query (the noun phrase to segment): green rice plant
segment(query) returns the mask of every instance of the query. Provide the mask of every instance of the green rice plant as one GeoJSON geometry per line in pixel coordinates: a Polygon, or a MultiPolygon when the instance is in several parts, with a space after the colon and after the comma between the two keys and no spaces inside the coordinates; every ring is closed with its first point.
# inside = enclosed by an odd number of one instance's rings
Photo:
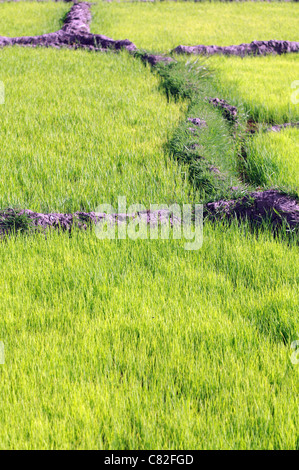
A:
{"type": "Polygon", "coordinates": [[[155,76],[139,61],[135,61],[126,53],[117,54],[112,53],[100,54],[77,50],[28,49],[14,47],[0,51],[1,68],[0,79],[5,84],[5,104],[0,106],[0,140],[2,160],[2,168],[0,184],[0,208],[19,206],[40,212],[47,211],[74,212],[78,210],[94,210],[101,202],[116,203],[119,195],[127,196],[128,204],[137,202],[148,207],[150,203],[188,202],[193,198],[185,176],[186,170],[168,157],[163,147],[186,111],[186,103],[169,100],[159,92],[160,80],[155,76]]]}
{"type": "Polygon", "coordinates": [[[247,177],[253,184],[264,186],[277,186],[283,188],[287,188],[299,194],[299,129],[291,128],[278,132],[264,133],[260,133],[255,136],[249,141],[244,164],[247,177]]]}
{"type": "Polygon", "coordinates": [[[0,447],[26,449],[44,448],[103,449],[298,449],[298,365],[291,363],[291,342],[297,339],[298,323],[298,246],[273,238],[269,231],[254,235],[244,226],[204,223],[204,246],[200,251],[186,252],[182,240],[98,240],[92,232],[74,232],[71,238],[67,233],[49,232],[47,236],[19,237],[8,239],[0,254],[1,277],[0,338],[5,344],[5,363],[0,369],[2,396],[0,407],[1,426],[0,447]]]}
{"type": "Polygon", "coordinates": [[[70,5],[62,2],[32,2],[20,1],[22,2],[0,3],[0,35],[12,37],[15,36],[30,36],[53,32],[61,28],[61,18],[70,10],[70,5]]]}
{"type": "Polygon", "coordinates": [[[152,3],[136,2],[128,2],[124,3],[114,2],[109,3],[101,1],[92,7],[93,17],[92,32],[106,35],[115,39],[122,39],[127,38],[134,42],[138,48],[164,52],[171,50],[180,44],[189,45],[203,44],[208,45],[214,44],[223,46],[250,42],[254,40],[267,40],[274,39],[294,41],[298,40],[299,18],[299,7],[297,3],[257,2],[226,3],[222,2],[156,2],[152,3]]]}
{"type": "Polygon", "coordinates": [[[233,104],[237,106],[244,106],[245,110],[254,121],[273,123],[295,122],[299,120],[299,107],[293,99],[294,91],[294,82],[298,79],[299,73],[299,58],[298,54],[289,54],[282,56],[250,57],[241,58],[239,57],[232,57],[214,56],[209,58],[208,63],[215,72],[215,83],[222,98],[226,98],[233,104]]]}

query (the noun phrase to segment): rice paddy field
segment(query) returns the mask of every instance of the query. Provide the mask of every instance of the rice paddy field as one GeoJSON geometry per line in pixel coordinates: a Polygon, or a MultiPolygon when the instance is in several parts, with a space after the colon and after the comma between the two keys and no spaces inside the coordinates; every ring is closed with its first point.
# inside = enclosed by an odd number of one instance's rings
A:
{"type": "Polygon", "coordinates": [[[293,88],[299,75],[299,58],[297,54],[288,54],[280,56],[252,57],[241,58],[239,57],[211,57],[206,61],[214,71],[219,92],[231,102],[238,106],[243,106],[252,119],[258,122],[276,123],[293,122],[299,121],[299,106],[293,98],[295,89],[293,88]]]}
{"type": "Polygon", "coordinates": [[[157,2],[112,2],[108,3],[100,1],[92,7],[93,19],[91,27],[92,32],[103,34],[116,39],[128,38],[140,48],[158,52],[167,52],[180,44],[187,45],[195,45],[199,44],[210,45],[214,44],[224,46],[249,42],[256,40],[268,40],[273,39],[294,41],[298,40],[298,4],[290,2],[286,3],[280,2],[248,2],[234,3],[212,2],[187,2],[182,1],[174,2],[169,1],[157,2]]]}
{"type": "Polygon", "coordinates": [[[149,206],[150,201],[183,202],[188,196],[190,189],[186,184],[176,163],[170,159],[166,162],[163,146],[184,115],[185,104],[168,103],[166,96],[159,92],[159,80],[139,61],[133,61],[126,52],[119,54],[99,54],[66,50],[13,48],[1,50],[1,79],[6,85],[6,99],[1,111],[0,143],[7,163],[0,181],[0,205],[4,207],[18,205],[40,211],[74,212],[78,210],[92,210],[103,202],[116,203],[119,195],[125,195],[129,204],[136,202],[149,206]]]}
{"type": "Polygon", "coordinates": [[[62,2],[34,2],[25,1],[19,2],[0,3],[0,9],[1,13],[0,20],[0,36],[26,36],[48,33],[58,30],[62,24],[62,18],[69,10],[69,5],[62,2]]]}
{"type": "MultiPolygon", "coordinates": [[[[94,229],[13,234],[0,240],[0,339],[5,345],[5,363],[0,365],[1,401],[0,449],[100,449],[105,450],[176,449],[299,449],[298,381],[299,364],[291,360],[293,342],[299,339],[299,264],[298,237],[288,237],[286,227],[275,236],[268,223],[254,230],[248,222],[205,221],[202,249],[194,251],[184,250],[184,240],[98,240],[94,229]]],[[[187,95],[167,96],[160,74],[126,51],[117,52],[15,47],[0,48],[0,81],[5,85],[5,103],[0,105],[0,143],[2,162],[0,178],[0,208],[12,207],[44,212],[94,211],[99,204],[108,203],[117,207],[118,196],[125,196],[129,204],[202,203],[202,189],[191,182],[189,160],[179,161],[169,144],[174,136],[187,135],[186,117],[197,111],[209,124],[200,136],[200,152],[223,171],[228,186],[239,180],[242,187],[282,187],[298,193],[299,160],[298,128],[272,133],[258,132],[247,140],[247,181],[238,176],[239,154],[229,126],[219,112],[205,103],[191,103],[187,95]]],[[[98,2],[92,8],[91,30],[117,39],[129,38],[141,48],[166,52],[179,44],[235,44],[256,39],[277,39],[298,40],[298,5],[294,3],[194,3],[188,2],[136,3],[98,2]]],[[[261,124],[299,121],[299,105],[291,102],[292,83],[299,79],[298,54],[283,56],[250,58],[212,57],[203,63],[212,72],[207,85],[199,83],[197,98],[208,90],[238,106],[248,116],[261,124]]],[[[0,35],[29,35],[58,30],[70,4],[22,2],[12,4],[0,3],[0,35]]],[[[179,57],[179,64],[190,69],[190,59],[179,57]]]]}
{"type": "Polygon", "coordinates": [[[248,172],[253,182],[259,185],[268,185],[286,188],[299,193],[299,133],[298,129],[286,129],[278,133],[269,133],[266,135],[260,134],[253,139],[249,146],[247,162],[248,166],[248,172]]]}
{"type": "Polygon", "coordinates": [[[298,250],[296,245],[288,246],[264,232],[258,239],[243,228],[205,225],[203,249],[187,253],[180,241],[99,241],[93,233],[51,234],[9,239],[1,251],[1,337],[5,345],[5,364],[1,366],[1,448],[8,448],[186,449],[259,449],[296,449],[298,445],[298,368],[290,362],[291,351],[290,344],[298,330],[298,250]]]}

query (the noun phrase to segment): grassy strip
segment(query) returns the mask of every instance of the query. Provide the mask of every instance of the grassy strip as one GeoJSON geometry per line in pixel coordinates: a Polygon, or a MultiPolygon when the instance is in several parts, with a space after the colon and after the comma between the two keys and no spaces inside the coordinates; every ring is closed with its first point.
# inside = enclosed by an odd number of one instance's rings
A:
{"type": "MultiPolygon", "coordinates": [[[[208,102],[208,98],[215,95],[216,90],[211,73],[204,60],[181,61],[169,63],[158,63],[155,68],[162,80],[161,85],[168,98],[173,97],[177,100],[187,99],[189,103],[186,119],[179,125],[169,143],[168,148],[173,157],[188,167],[190,181],[200,200],[204,203],[219,199],[228,199],[242,195],[249,189],[242,184],[239,175],[239,154],[241,150],[242,137],[244,133],[245,117],[240,114],[238,118],[238,123],[227,121],[219,110],[217,110],[208,102]],[[195,126],[189,119],[198,118],[203,121],[203,127],[195,126]]],[[[142,53],[135,54],[142,57],[142,53]]]]}
{"type": "Polygon", "coordinates": [[[12,37],[15,36],[30,36],[57,31],[62,25],[62,19],[70,9],[70,4],[61,2],[47,2],[43,3],[37,2],[23,2],[0,3],[0,35],[12,37]]]}
{"type": "Polygon", "coordinates": [[[299,8],[297,3],[290,3],[244,2],[240,3],[206,2],[173,2],[137,3],[100,2],[92,8],[94,17],[91,27],[93,32],[103,34],[115,38],[128,38],[140,48],[158,52],[165,52],[171,50],[180,44],[193,45],[197,44],[227,46],[234,44],[249,43],[254,40],[268,40],[273,39],[294,41],[298,40],[298,33],[299,25],[298,18],[299,8]]]}

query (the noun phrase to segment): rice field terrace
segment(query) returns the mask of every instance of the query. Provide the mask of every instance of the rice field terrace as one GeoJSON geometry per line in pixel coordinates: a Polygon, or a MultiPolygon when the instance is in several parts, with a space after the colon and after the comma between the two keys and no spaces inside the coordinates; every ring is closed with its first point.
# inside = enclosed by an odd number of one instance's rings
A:
{"type": "Polygon", "coordinates": [[[0,3],[0,143],[2,162],[0,180],[0,315],[1,449],[181,450],[219,449],[250,450],[298,450],[299,335],[299,91],[299,5],[295,2],[95,2],[25,2],[0,3]],[[170,208],[191,206],[190,226],[170,208]],[[203,211],[203,233],[198,231],[197,207],[203,211]],[[111,236],[99,236],[99,223],[104,221],[111,236]],[[120,197],[127,205],[120,209],[120,197]]]}

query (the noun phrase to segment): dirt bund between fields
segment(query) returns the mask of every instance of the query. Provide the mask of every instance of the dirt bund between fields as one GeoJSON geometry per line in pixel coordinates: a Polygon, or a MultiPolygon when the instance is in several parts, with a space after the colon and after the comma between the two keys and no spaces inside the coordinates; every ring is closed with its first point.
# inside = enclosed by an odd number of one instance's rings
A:
{"type": "MultiPolygon", "coordinates": [[[[248,194],[243,197],[236,200],[222,200],[209,203],[204,206],[204,216],[212,220],[229,220],[234,219],[243,220],[247,220],[257,225],[261,225],[265,220],[272,224],[273,231],[284,225],[286,225],[291,232],[297,230],[299,226],[299,206],[298,202],[289,196],[282,193],[276,190],[266,190],[268,191],[254,192],[248,194]]],[[[31,227],[46,229],[51,227],[65,231],[71,231],[75,227],[85,230],[89,227],[103,221],[111,226],[129,222],[137,219],[137,223],[144,223],[150,226],[155,226],[166,223],[172,226],[182,224],[182,220],[174,215],[171,211],[166,209],[162,210],[137,212],[133,214],[110,214],[91,212],[77,212],[73,214],[51,213],[46,214],[34,212],[27,209],[18,211],[10,209],[0,211],[0,233],[3,235],[7,234],[17,228],[17,223],[13,223],[20,217],[25,217],[31,227]]]]}
{"type": "MultiPolygon", "coordinates": [[[[126,49],[130,52],[136,52],[137,48],[134,43],[127,39],[121,40],[114,40],[104,35],[94,34],[90,33],[89,25],[91,20],[91,4],[80,2],[74,4],[66,17],[65,22],[62,28],[55,32],[36,36],[6,37],[0,36],[0,47],[17,45],[31,47],[50,47],[59,48],[63,47],[75,49],[81,48],[91,50],[101,51],[126,49]]],[[[206,46],[202,45],[192,46],[185,46],[181,45],[175,48],[172,52],[179,54],[194,54],[211,55],[218,54],[243,56],[252,55],[281,54],[299,52],[299,42],[271,40],[269,41],[254,41],[249,44],[243,44],[236,46],[206,46]]],[[[153,66],[160,62],[169,62],[174,59],[165,56],[147,54],[142,58],[153,66]]]]}
{"type": "MultiPolygon", "coordinates": [[[[204,216],[214,219],[229,219],[233,218],[244,219],[260,224],[265,220],[269,221],[274,229],[286,223],[291,230],[297,229],[299,225],[299,205],[297,201],[289,196],[276,190],[249,193],[236,200],[222,200],[209,203],[204,206],[204,216]]],[[[91,20],[90,3],[75,3],[67,15],[63,26],[59,31],[38,36],[18,37],[13,38],[5,37],[0,37],[0,47],[18,45],[32,47],[42,46],[59,48],[63,47],[105,51],[110,49],[119,50],[123,48],[134,54],[137,50],[136,46],[128,39],[116,41],[105,36],[90,33],[89,25],[91,20]]],[[[37,213],[27,209],[17,212],[12,209],[0,210],[0,234],[4,234],[16,227],[13,221],[18,217],[25,217],[31,226],[45,228],[51,227],[69,231],[75,226],[84,229],[103,220],[111,224],[127,222],[137,217],[150,225],[167,222],[173,225],[183,222],[175,217],[168,211],[146,211],[133,214],[101,214],[93,212],[77,212],[73,214],[47,213],[49,214],[37,213]]],[[[180,46],[173,51],[180,53],[198,53],[211,54],[220,53],[238,55],[261,55],[273,53],[280,54],[299,51],[299,43],[293,43],[286,41],[254,41],[253,43],[227,47],[207,46],[180,46]]],[[[217,98],[209,98],[210,103],[222,109],[228,119],[234,122],[237,118],[237,109],[225,101],[217,98]]],[[[141,58],[153,66],[160,62],[170,62],[174,59],[161,55],[146,54],[141,58]]],[[[285,124],[281,126],[272,126],[271,130],[277,131],[292,124],[285,124]]]]}
{"type": "Polygon", "coordinates": [[[204,213],[213,219],[233,218],[242,219],[246,219],[256,224],[260,224],[264,221],[269,221],[274,229],[285,223],[292,230],[298,229],[299,225],[299,205],[297,201],[291,197],[276,190],[266,190],[268,191],[253,192],[240,199],[227,201],[223,200],[206,204],[204,213]]]}
{"type": "Polygon", "coordinates": [[[171,52],[178,54],[182,54],[211,55],[219,54],[222,55],[231,55],[243,57],[246,56],[260,56],[272,54],[275,55],[279,55],[289,53],[299,53],[299,42],[276,40],[270,40],[268,41],[253,41],[248,44],[246,43],[238,45],[226,46],[217,46],[213,45],[207,46],[203,45],[189,46],[180,45],[171,52]]]}
{"type": "Polygon", "coordinates": [[[119,50],[124,48],[130,51],[134,51],[138,48],[128,39],[122,40],[114,40],[103,35],[91,34],[89,24],[91,20],[90,3],[75,3],[72,7],[65,20],[63,27],[59,30],[55,32],[37,36],[11,37],[6,37],[0,36],[0,47],[17,45],[31,47],[39,47],[37,46],[59,48],[63,47],[73,49],[83,48],[84,49],[100,51],[106,51],[110,49],[119,50]]]}
{"type": "MultiPolygon", "coordinates": [[[[61,213],[46,213],[48,214],[34,212],[26,209],[17,211],[13,209],[0,210],[0,234],[6,234],[15,229],[20,225],[20,218],[25,216],[30,228],[39,228],[46,229],[50,227],[60,229],[64,231],[71,231],[75,227],[85,230],[90,226],[98,224],[102,222],[111,227],[118,225],[126,224],[135,220],[142,225],[148,225],[154,227],[168,223],[171,227],[182,224],[181,219],[168,209],[164,209],[152,211],[148,210],[134,213],[114,213],[110,214],[95,212],[77,212],[73,214],[61,213]]],[[[22,222],[24,224],[24,218],[22,222]]]]}

